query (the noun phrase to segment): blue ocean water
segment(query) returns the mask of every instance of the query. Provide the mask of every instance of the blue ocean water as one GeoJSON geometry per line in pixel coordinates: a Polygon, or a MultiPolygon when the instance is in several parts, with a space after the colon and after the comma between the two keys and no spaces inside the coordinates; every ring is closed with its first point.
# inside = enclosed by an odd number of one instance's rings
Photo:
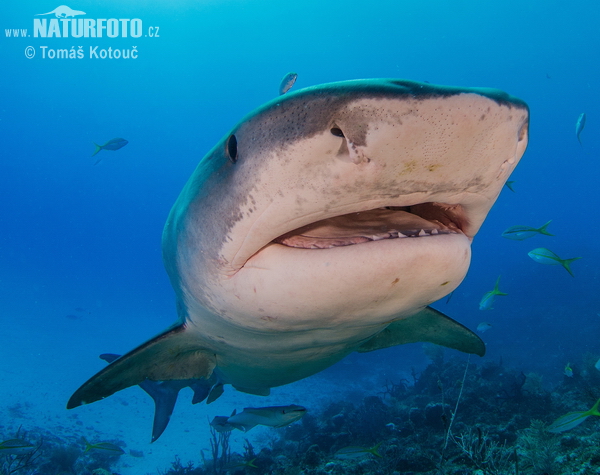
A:
{"type": "MultiPolygon", "coordinates": [[[[362,78],[395,77],[447,85],[496,87],[525,100],[531,108],[530,144],[513,176],[515,193],[505,188],[474,241],[471,271],[448,303],[442,300],[434,306],[473,329],[483,320],[493,325],[484,335],[490,361],[501,360],[523,371],[540,373],[548,385],[560,381],[568,361],[576,369],[587,352],[600,357],[600,253],[597,246],[600,166],[598,162],[599,70],[597,62],[599,3],[591,1],[478,2],[471,0],[417,2],[383,1],[373,3],[305,0],[284,3],[268,1],[80,2],[68,5],[92,18],[141,18],[143,36],[110,38],[34,37],[33,22],[59,5],[38,0],[1,6],[0,27],[0,293],[2,330],[0,334],[0,395],[21,391],[28,402],[41,404],[46,397],[64,401],[85,380],[104,365],[96,356],[104,352],[124,353],[175,321],[174,296],[162,264],[160,241],[162,229],[171,206],[201,157],[247,113],[276,95],[280,79],[291,70],[299,73],[293,90],[326,82],[362,78]],[[582,257],[572,265],[574,278],[559,266],[541,266],[526,255],[535,247],[547,247],[563,258],[582,257]],[[520,224],[537,227],[551,219],[550,236],[537,236],[519,243],[499,236],[509,226],[520,224]],[[93,142],[101,144],[115,137],[125,137],[130,143],[116,152],[102,151],[103,159],[96,167],[93,142]],[[496,298],[493,310],[479,311],[479,300],[493,285],[501,274],[501,290],[510,295],[496,298]],[[103,59],[94,56],[109,48],[136,52],[136,58],[103,59]],[[82,48],[84,58],[51,58],[51,50],[82,48]],[[580,146],[575,135],[575,121],[584,112],[588,115],[580,146]]],[[[383,379],[427,361],[419,344],[378,353],[349,357],[383,379]]],[[[327,374],[352,379],[340,365],[327,374]]],[[[150,426],[151,409],[148,405],[145,421],[150,426]]]]}

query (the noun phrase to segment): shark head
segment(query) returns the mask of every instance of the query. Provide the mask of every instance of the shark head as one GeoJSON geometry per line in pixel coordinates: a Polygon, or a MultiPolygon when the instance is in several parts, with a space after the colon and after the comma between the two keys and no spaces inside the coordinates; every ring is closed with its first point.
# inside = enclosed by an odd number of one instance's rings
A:
{"type": "Polygon", "coordinates": [[[78,389],[69,401],[68,408],[95,401],[126,387],[142,382],[202,378],[214,384],[209,400],[219,397],[225,382],[252,394],[267,394],[269,388],[295,381],[324,369],[353,351],[368,351],[414,341],[429,341],[481,355],[486,349],[478,337],[458,323],[426,306],[453,291],[464,278],[470,263],[470,245],[505,182],[527,148],[529,113],[527,104],[498,90],[444,87],[408,81],[384,79],[350,81],[317,86],[277,97],[243,119],[202,159],[173,206],[163,232],[163,259],[177,298],[180,323],[110,364],[78,389]]]}
{"type": "MultiPolygon", "coordinates": [[[[363,339],[369,330],[412,313],[454,290],[466,275],[470,259],[470,243],[527,145],[528,111],[526,104],[497,90],[452,88],[398,80],[360,80],[329,84],[306,89],[274,99],[241,121],[200,163],[173,208],[163,235],[164,259],[185,319],[195,319],[206,308],[230,325],[259,332],[304,332],[307,339],[329,342],[343,334],[346,341],[363,339]]],[[[293,338],[300,348],[308,343],[297,333],[293,338]]]]}

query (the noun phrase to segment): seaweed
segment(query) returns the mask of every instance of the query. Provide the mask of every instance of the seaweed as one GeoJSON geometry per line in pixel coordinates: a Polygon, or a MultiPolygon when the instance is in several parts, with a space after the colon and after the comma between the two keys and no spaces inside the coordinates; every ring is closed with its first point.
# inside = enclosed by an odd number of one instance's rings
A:
{"type": "Polygon", "coordinates": [[[518,441],[520,458],[524,468],[531,468],[537,473],[545,473],[549,475],[553,475],[560,473],[559,466],[556,460],[557,452],[559,448],[559,437],[554,434],[547,431],[545,423],[539,420],[532,420],[529,428],[522,431],[518,441]]]}
{"type": "Polygon", "coordinates": [[[475,429],[469,428],[464,432],[457,436],[453,436],[453,440],[463,453],[472,463],[479,470],[486,475],[499,475],[511,472],[513,466],[515,467],[515,471],[518,472],[517,465],[518,461],[515,449],[507,447],[506,441],[501,443],[492,439],[487,431],[477,427],[475,429]]]}
{"type": "Polygon", "coordinates": [[[167,472],[162,472],[158,471],[159,475],[202,475],[206,473],[205,471],[199,468],[195,468],[193,462],[189,461],[187,465],[183,465],[178,455],[175,455],[175,460],[171,463],[171,467],[167,472]]]}
{"type": "MultiPolygon", "coordinates": [[[[231,456],[229,445],[229,440],[231,435],[231,431],[217,432],[211,425],[210,430],[211,437],[210,441],[212,457],[211,461],[206,459],[202,450],[201,455],[206,472],[216,475],[220,475],[227,472],[227,466],[230,460],[231,456]]],[[[188,472],[192,474],[197,472],[188,472]]]]}
{"type": "Polygon", "coordinates": [[[83,452],[80,448],[72,445],[67,445],[63,446],[57,446],[49,453],[47,461],[41,466],[42,470],[48,475],[77,474],[76,463],[83,452]]]}
{"type": "MultiPolygon", "coordinates": [[[[0,475],[9,475],[20,472],[24,472],[35,466],[38,460],[42,454],[41,451],[43,444],[43,438],[40,438],[39,442],[33,446],[32,450],[22,454],[8,454],[0,455],[0,475]]],[[[27,435],[20,426],[17,431],[14,438],[19,439],[28,439],[27,435]]]]}

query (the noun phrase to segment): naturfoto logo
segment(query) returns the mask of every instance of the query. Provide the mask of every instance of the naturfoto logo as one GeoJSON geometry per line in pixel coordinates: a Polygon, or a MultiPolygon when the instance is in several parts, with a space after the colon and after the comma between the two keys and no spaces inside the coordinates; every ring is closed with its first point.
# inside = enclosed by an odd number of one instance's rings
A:
{"type": "Polygon", "coordinates": [[[65,5],[62,5],[47,13],[36,14],[36,16],[45,16],[54,15],[55,18],[34,18],[33,23],[33,36],[44,38],[66,38],[70,37],[75,38],[100,38],[104,37],[113,38],[120,37],[125,38],[127,37],[138,38],[142,36],[143,30],[142,20],[138,18],[130,19],[101,18],[97,19],[85,18],[75,18],[87,14],[82,11],[74,10],[65,5]]]}
{"type": "Polygon", "coordinates": [[[64,18],[73,17],[77,15],[85,15],[85,12],[81,11],[73,10],[66,5],[62,5],[47,13],[37,14],[37,16],[54,14],[58,18],[64,18]]]}

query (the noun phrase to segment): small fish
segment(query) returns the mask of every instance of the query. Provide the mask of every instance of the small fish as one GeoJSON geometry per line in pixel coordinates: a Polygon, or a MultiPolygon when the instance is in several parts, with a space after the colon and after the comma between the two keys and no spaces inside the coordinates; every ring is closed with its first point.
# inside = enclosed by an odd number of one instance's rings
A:
{"type": "MultiPolygon", "coordinates": [[[[128,140],[121,138],[115,138],[108,141],[103,145],[99,145],[94,142],[96,149],[92,155],[92,157],[102,150],[106,150],[115,151],[123,147],[128,144],[128,140]]],[[[103,158],[99,158],[93,165],[97,165],[103,158]]]]}
{"type": "Polygon", "coordinates": [[[570,268],[571,263],[576,260],[581,259],[581,257],[572,258],[568,259],[562,259],[553,252],[545,248],[536,248],[528,253],[529,257],[535,261],[541,264],[552,265],[556,265],[560,264],[568,271],[570,275],[575,277],[570,268]]]}
{"type": "MultiPolygon", "coordinates": [[[[228,423],[229,416],[215,416],[209,424],[219,433],[231,431],[236,428],[234,425],[228,423]]],[[[232,415],[233,417],[235,414],[235,409],[232,415]]]]}
{"type": "Polygon", "coordinates": [[[5,455],[23,455],[31,452],[35,450],[35,446],[28,442],[22,439],[10,439],[0,443],[0,456],[5,455]]]}
{"type": "Polygon", "coordinates": [[[525,239],[533,237],[537,234],[541,234],[551,236],[555,236],[547,231],[547,227],[551,222],[551,220],[539,228],[535,228],[527,226],[512,226],[505,230],[501,235],[503,237],[508,239],[521,241],[525,239]]]}
{"type": "Polygon", "coordinates": [[[512,185],[516,182],[514,180],[512,181],[506,181],[505,184],[506,187],[513,192],[516,192],[513,187],[512,185]]]}
{"type": "Polygon", "coordinates": [[[83,439],[86,447],[85,448],[84,453],[93,450],[100,450],[120,455],[126,453],[123,449],[115,444],[110,442],[102,442],[91,444],[84,438],[83,439]]]}
{"type": "Polygon", "coordinates": [[[294,84],[297,78],[298,74],[294,72],[289,72],[291,73],[286,74],[281,81],[279,88],[279,95],[283,95],[284,94],[290,90],[294,84]]]}
{"type": "Polygon", "coordinates": [[[597,370],[600,371],[600,359],[598,359],[598,360],[595,365],[594,365],[597,370]]]}
{"type": "Polygon", "coordinates": [[[600,412],[598,410],[600,403],[600,398],[589,411],[582,411],[572,412],[560,417],[551,424],[547,429],[549,432],[558,433],[569,430],[577,426],[586,420],[590,416],[600,416],[600,412]]]}
{"type": "Polygon", "coordinates": [[[576,136],[581,146],[582,144],[580,137],[581,133],[583,130],[585,126],[586,120],[586,114],[582,113],[577,120],[576,125],[576,136]]]}
{"type": "Polygon", "coordinates": [[[286,426],[298,420],[304,416],[306,412],[306,408],[296,405],[290,405],[288,406],[272,406],[256,408],[251,407],[245,408],[241,413],[237,414],[235,410],[230,417],[222,416],[216,416],[210,424],[219,432],[231,431],[235,428],[246,432],[257,425],[261,425],[278,428],[286,426]]]}
{"type": "Polygon", "coordinates": [[[259,468],[253,462],[257,459],[255,458],[252,459],[248,461],[230,462],[226,464],[225,463],[224,469],[227,470],[234,472],[236,469],[251,468],[259,468]]]}
{"type": "Polygon", "coordinates": [[[564,369],[564,375],[571,378],[573,377],[573,371],[571,367],[570,368],[570,363],[567,363],[567,364],[564,369]]]}
{"type": "Polygon", "coordinates": [[[490,323],[486,322],[481,322],[477,327],[477,331],[483,333],[492,328],[492,325],[490,323]]]}
{"type": "Polygon", "coordinates": [[[377,450],[381,444],[381,442],[370,448],[355,446],[349,446],[338,450],[333,456],[339,459],[346,459],[344,460],[360,458],[366,455],[371,454],[379,458],[383,458],[377,451],[377,450]]]}
{"type": "Polygon", "coordinates": [[[71,320],[81,320],[82,318],[82,316],[80,315],[68,314],[64,317],[71,320]]]}
{"type": "Polygon", "coordinates": [[[494,289],[485,293],[483,297],[480,302],[479,307],[480,310],[490,310],[494,308],[492,306],[496,295],[503,296],[509,295],[506,293],[504,293],[499,290],[499,286],[500,276],[499,276],[496,282],[494,289]]]}

